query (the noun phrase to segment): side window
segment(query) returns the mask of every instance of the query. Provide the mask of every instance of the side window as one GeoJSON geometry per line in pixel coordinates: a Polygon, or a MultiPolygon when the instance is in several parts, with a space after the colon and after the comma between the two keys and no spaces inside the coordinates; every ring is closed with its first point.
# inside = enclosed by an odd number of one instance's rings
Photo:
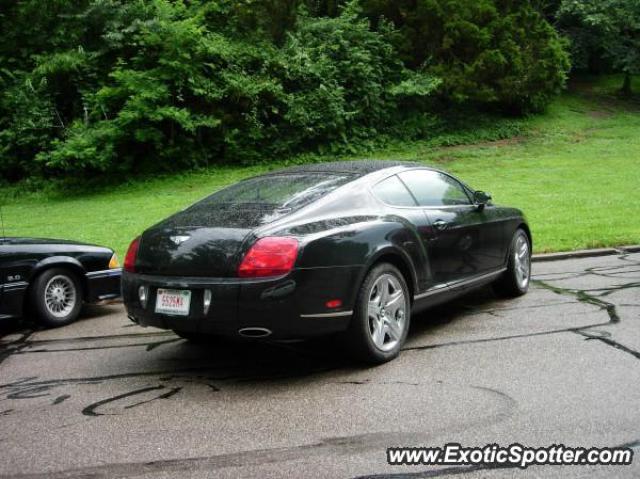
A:
{"type": "Polygon", "coordinates": [[[396,206],[406,206],[415,207],[416,203],[407,189],[397,176],[392,176],[380,182],[373,187],[373,192],[380,200],[389,205],[396,206]]]}
{"type": "Polygon", "coordinates": [[[401,178],[407,186],[418,202],[420,206],[443,206],[470,205],[471,202],[464,188],[459,182],[445,174],[439,172],[427,170],[413,170],[399,174],[401,178]]]}

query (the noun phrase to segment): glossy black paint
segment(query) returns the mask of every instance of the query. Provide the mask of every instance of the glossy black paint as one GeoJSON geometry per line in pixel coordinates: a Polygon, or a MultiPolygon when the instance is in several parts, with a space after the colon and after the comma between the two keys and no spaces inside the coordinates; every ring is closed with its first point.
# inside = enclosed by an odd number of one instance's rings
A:
{"type": "Polygon", "coordinates": [[[121,269],[109,269],[109,264],[114,252],[108,248],[64,240],[0,237],[0,318],[17,317],[22,315],[26,304],[29,287],[37,276],[47,269],[55,267],[63,267],[75,273],[82,281],[84,288],[84,300],[89,302],[118,297],[120,293],[121,269]]]}
{"type": "MultiPolygon", "coordinates": [[[[510,240],[518,227],[524,228],[530,236],[525,218],[519,210],[496,206],[491,203],[430,207],[399,207],[385,204],[372,191],[373,186],[391,176],[416,169],[430,169],[410,163],[368,161],[311,165],[284,171],[323,171],[353,175],[350,182],[298,211],[267,221],[256,210],[219,213],[233,219],[227,228],[222,219],[213,226],[201,227],[185,225],[174,226],[171,219],[152,227],[142,235],[136,274],[123,273],[123,295],[130,317],[139,324],[186,331],[235,335],[244,327],[260,327],[269,329],[275,338],[303,337],[343,330],[348,326],[358,290],[368,270],[379,261],[392,262],[403,272],[414,298],[413,312],[439,303],[494,280],[505,270],[510,240]],[[292,236],[298,238],[300,249],[294,270],[283,277],[256,280],[237,278],[235,272],[243,257],[256,240],[266,236],[292,236]],[[154,313],[155,295],[157,287],[193,290],[192,308],[188,317],[173,317],[154,313]],[[203,314],[202,297],[204,289],[213,291],[213,301],[208,315],[203,314]],[[138,298],[138,289],[142,284],[150,289],[147,307],[143,309],[138,298]],[[340,298],[343,307],[333,310],[326,308],[326,301],[340,298]],[[189,240],[177,246],[169,237],[188,236],[189,240]]],[[[472,202],[476,192],[461,183],[472,202]]]]}

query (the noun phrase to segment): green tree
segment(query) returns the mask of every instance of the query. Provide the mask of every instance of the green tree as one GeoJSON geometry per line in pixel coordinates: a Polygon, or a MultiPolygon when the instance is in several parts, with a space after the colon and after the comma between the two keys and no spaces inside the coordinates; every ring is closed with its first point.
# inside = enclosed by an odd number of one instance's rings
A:
{"type": "Polygon", "coordinates": [[[594,70],[599,62],[605,61],[615,70],[624,73],[623,93],[631,95],[631,76],[640,73],[640,0],[562,0],[558,13],[558,26],[572,38],[572,48],[576,67],[580,69],[588,68],[594,70]]]}
{"type": "Polygon", "coordinates": [[[218,162],[257,162],[309,151],[350,151],[390,134],[414,139],[432,133],[441,104],[490,105],[518,112],[540,109],[563,84],[567,61],[561,41],[533,4],[508,0],[384,0],[50,0],[0,0],[0,27],[4,33],[0,49],[0,175],[11,180],[41,174],[67,176],[183,169],[218,162]]]}
{"type": "Polygon", "coordinates": [[[376,25],[382,17],[389,19],[399,28],[396,44],[406,63],[413,68],[422,68],[443,80],[439,91],[444,97],[459,103],[472,102],[490,104],[515,112],[535,111],[544,108],[552,96],[564,86],[569,64],[563,41],[534,5],[528,1],[518,2],[507,0],[480,0],[473,2],[461,0],[363,0],[365,11],[376,25]]]}

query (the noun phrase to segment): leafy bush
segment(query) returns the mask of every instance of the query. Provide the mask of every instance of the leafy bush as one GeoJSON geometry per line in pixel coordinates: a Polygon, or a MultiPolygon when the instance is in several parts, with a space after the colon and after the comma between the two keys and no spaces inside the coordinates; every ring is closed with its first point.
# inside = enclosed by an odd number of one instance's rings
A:
{"type": "MultiPolygon", "coordinates": [[[[220,16],[238,12],[239,4],[209,2],[194,6],[162,0],[121,3],[103,0],[92,2],[84,14],[101,33],[104,42],[95,42],[96,50],[63,50],[40,56],[24,78],[39,85],[42,91],[35,95],[30,110],[14,110],[12,119],[43,118],[42,137],[28,139],[31,151],[19,151],[18,138],[5,138],[2,170],[22,166],[9,164],[6,157],[34,158],[42,170],[70,174],[104,172],[141,172],[193,167],[219,161],[252,162],[324,147],[348,148],[352,142],[372,136],[390,126],[390,120],[400,118],[403,100],[428,96],[437,84],[432,78],[406,70],[389,41],[387,29],[374,32],[351,8],[335,19],[299,17],[298,27],[279,48],[269,40],[270,35],[247,37],[245,33],[220,31],[220,16]],[[119,7],[108,12],[104,8],[109,5],[119,7]]],[[[20,98],[27,87],[23,85],[10,98],[20,98]]]]}
{"type": "Polygon", "coordinates": [[[564,42],[543,16],[527,2],[514,2],[503,0],[482,0],[471,2],[464,0],[363,0],[366,12],[375,24],[382,18],[389,18],[399,28],[400,34],[396,36],[396,44],[405,62],[415,68],[424,67],[427,72],[442,79],[440,94],[443,99],[459,103],[473,102],[495,106],[516,113],[542,110],[553,96],[564,86],[569,65],[564,42]]]}
{"type": "Polygon", "coordinates": [[[471,3],[458,0],[383,1],[223,0],[53,0],[49,2],[0,0],[0,28],[6,32],[0,55],[0,174],[11,181],[30,176],[75,176],[172,171],[223,162],[257,162],[304,153],[353,151],[382,138],[412,138],[429,136],[441,123],[438,109],[451,103],[486,103],[520,111],[541,109],[564,81],[566,59],[561,42],[551,28],[530,6],[492,0],[471,3]]]}

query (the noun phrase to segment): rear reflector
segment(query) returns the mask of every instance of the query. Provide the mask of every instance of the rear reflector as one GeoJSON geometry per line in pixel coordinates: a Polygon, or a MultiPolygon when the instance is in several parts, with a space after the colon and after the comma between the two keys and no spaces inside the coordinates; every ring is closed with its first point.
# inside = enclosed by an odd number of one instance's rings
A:
{"type": "Polygon", "coordinates": [[[333,309],[340,308],[342,305],[342,301],[339,299],[334,299],[326,302],[325,305],[328,309],[333,309]]]}
{"type": "Polygon", "coordinates": [[[136,272],[135,268],[135,264],[138,252],[140,241],[140,237],[138,237],[132,241],[125,257],[124,264],[124,270],[127,272],[134,273],[136,272]]]}
{"type": "Polygon", "coordinates": [[[250,249],[245,256],[238,268],[238,276],[244,278],[280,276],[285,274],[291,271],[297,258],[298,250],[298,242],[295,238],[287,237],[265,237],[257,241],[250,249]]]}
{"type": "Polygon", "coordinates": [[[138,290],[139,297],[140,303],[143,309],[146,309],[148,298],[148,289],[145,285],[141,285],[138,290]]]}

